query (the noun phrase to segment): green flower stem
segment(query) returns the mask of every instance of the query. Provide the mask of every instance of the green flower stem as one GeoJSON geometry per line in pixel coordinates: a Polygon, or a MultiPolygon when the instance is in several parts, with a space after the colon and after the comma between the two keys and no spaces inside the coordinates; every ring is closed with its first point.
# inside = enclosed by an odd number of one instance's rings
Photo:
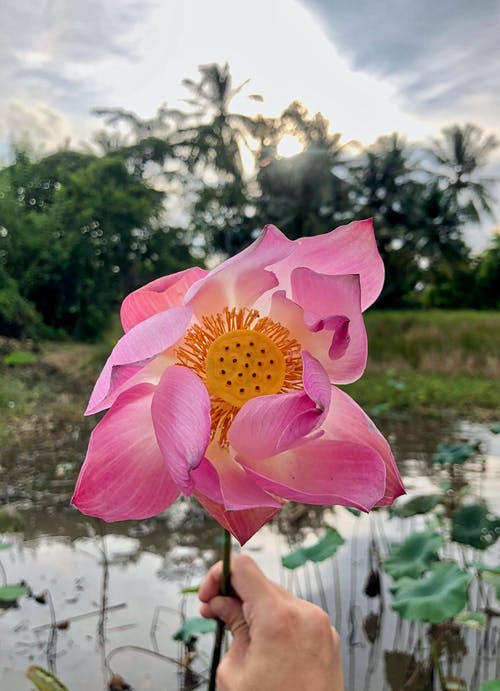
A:
{"type": "MultiPolygon", "coordinates": [[[[216,674],[220,659],[225,629],[224,622],[218,619],[212,658],[208,691],[215,691],[216,687],[216,674]]],[[[230,567],[231,545],[231,535],[228,530],[224,530],[223,570],[220,587],[220,595],[230,595],[232,591],[230,583],[230,567]]]]}

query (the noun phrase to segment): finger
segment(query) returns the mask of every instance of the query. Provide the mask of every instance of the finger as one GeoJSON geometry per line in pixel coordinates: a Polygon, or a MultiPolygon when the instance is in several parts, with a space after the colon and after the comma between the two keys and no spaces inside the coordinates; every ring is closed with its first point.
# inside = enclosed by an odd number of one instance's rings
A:
{"type": "MultiPolygon", "coordinates": [[[[267,579],[253,559],[246,555],[240,554],[232,558],[230,570],[231,586],[235,594],[242,600],[250,604],[261,601],[264,596],[275,593],[278,586],[267,579]]],[[[220,585],[222,573],[222,562],[217,562],[208,572],[198,592],[199,599],[203,602],[208,602],[214,597],[220,594],[220,585]]]]}
{"type": "Polygon", "coordinates": [[[209,606],[210,610],[214,613],[216,617],[222,620],[230,631],[236,644],[249,643],[249,628],[244,616],[241,602],[231,597],[217,596],[210,601],[209,606]]]}
{"type": "Polygon", "coordinates": [[[198,597],[201,602],[208,602],[213,598],[220,593],[220,584],[222,573],[222,561],[219,561],[210,568],[198,591],[198,597]]]}
{"type": "Polygon", "coordinates": [[[233,558],[231,565],[231,585],[234,591],[241,600],[250,605],[261,601],[274,593],[277,586],[269,581],[253,559],[246,555],[240,554],[233,558]]]}

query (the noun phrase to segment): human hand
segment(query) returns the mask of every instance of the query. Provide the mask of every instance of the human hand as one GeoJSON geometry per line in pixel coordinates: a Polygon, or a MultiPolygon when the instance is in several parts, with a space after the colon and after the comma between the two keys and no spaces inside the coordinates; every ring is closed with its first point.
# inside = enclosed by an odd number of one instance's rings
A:
{"type": "Polygon", "coordinates": [[[231,584],[235,597],[224,597],[219,594],[223,562],[216,563],[209,571],[199,590],[200,612],[204,617],[221,619],[232,633],[233,641],[217,670],[217,686],[220,691],[314,691],[344,691],[339,638],[326,613],[318,607],[292,595],[276,584],[268,580],[252,559],[245,555],[236,555],[231,562],[231,584]]]}

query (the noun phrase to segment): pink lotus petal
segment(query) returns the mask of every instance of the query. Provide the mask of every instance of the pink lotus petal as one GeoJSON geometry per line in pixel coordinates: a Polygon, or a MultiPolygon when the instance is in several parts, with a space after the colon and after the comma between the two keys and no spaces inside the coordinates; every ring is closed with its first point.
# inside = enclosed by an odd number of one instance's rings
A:
{"type": "Polygon", "coordinates": [[[327,375],[320,363],[305,350],[302,355],[303,359],[303,377],[304,391],[255,397],[244,404],[236,416],[229,430],[228,441],[238,454],[245,458],[262,459],[272,456],[299,443],[321,424],[330,404],[331,388],[327,375]]]}
{"type": "Polygon", "coordinates": [[[370,419],[358,405],[344,392],[333,386],[331,406],[322,427],[325,432],[325,438],[346,441],[355,440],[361,444],[370,447],[376,451],[384,461],[386,468],[386,486],[384,495],[376,505],[381,506],[390,505],[399,496],[406,493],[389,444],[370,419]]]}
{"type": "Polygon", "coordinates": [[[190,288],[186,295],[185,302],[192,306],[197,316],[217,313],[227,307],[231,308],[235,307],[239,308],[251,306],[260,295],[277,285],[277,280],[273,273],[266,270],[266,267],[286,257],[293,250],[293,243],[289,240],[274,226],[266,226],[262,234],[248,247],[233,257],[227,260],[190,288]]]}
{"type": "Polygon", "coordinates": [[[150,359],[166,350],[176,343],[183,335],[192,317],[192,310],[188,307],[174,307],[167,311],[156,314],[135,326],[118,341],[107,361],[96,383],[88,404],[86,414],[98,410],[101,403],[110,393],[115,388],[122,387],[127,378],[133,376],[137,369],[147,364],[150,359]],[[116,374],[115,368],[127,366],[124,377],[116,374]]]}
{"type": "MultiPolygon", "coordinates": [[[[215,495],[218,502],[222,503],[225,509],[238,511],[246,509],[271,508],[281,508],[281,503],[277,498],[270,495],[248,477],[239,463],[233,459],[228,449],[220,447],[217,443],[212,443],[207,450],[207,457],[217,474],[219,482],[220,494],[215,495]]],[[[196,474],[197,482],[200,482],[200,474],[196,474]]],[[[198,483],[195,487],[198,491],[198,483]]]]}
{"type": "Polygon", "coordinates": [[[79,475],[72,502],[82,513],[99,517],[106,521],[141,519],[156,515],[168,507],[179,496],[179,489],[174,483],[167,470],[154,433],[150,409],[155,386],[148,384],[141,384],[123,393],[112,408],[97,425],[92,433],[85,461],[79,475]]]}
{"type": "Polygon", "coordinates": [[[206,387],[198,376],[191,370],[185,367],[174,365],[167,369],[159,382],[152,400],[151,413],[156,437],[167,467],[172,477],[185,495],[189,495],[194,490],[194,483],[190,472],[201,463],[209,442],[211,425],[210,412],[210,400],[206,387]]]}
{"type": "Polygon", "coordinates": [[[238,465],[238,475],[235,488],[231,486],[234,479],[236,465],[226,450],[218,449],[215,452],[215,459],[221,473],[221,477],[209,459],[204,458],[198,467],[192,471],[191,475],[195,485],[194,495],[210,514],[225,528],[230,531],[241,544],[245,543],[262,525],[270,520],[281,508],[281,503],[256,486],[244,471],[238,465]],[[245,502],[242,508],[231,506],[231,491],[236,491],[239,504],[245,496],[245,502]],[[223,473],[228,466],[232,468],[227,476],[223,473]],[[223,494],[222,482],[226,488],[223,494]]]}
{"type": "Polygon", "coordinates": [[[266,490],[286,499],[312,504],[328,505],[337,504],[355,507],[365,511],[371,509],[384,495],[386,471],[384,461],[374,449],[357,443],[319,439],[309,442],[271,458],[267,459],[265,463],[246,458],[241,461],[249,475],[253,479],[266,490]]]}
{"type": "Polygon", "coordinates": [[[220,504],[195,491],[194,496],[212,517],[224,528],[229,531],[242,546],[264,525],[270,521],[278,512],[280,508],[266,508],[235,511],[228,511],[220,504]]]}
{"type": "Polygon", "coordinates": [[[173,353],[158,355],[144,365],[125,365],[113,368],[111,378],[109,391],[107,396],[91,408],[90,404],[86,411],[87,415],[94,414],[111,407],[118,397],[126,390],[141,383],[145,383],[158,384],[165,370],[176,362],[173,353]]]}
{"type": "Polygon", "coordinates": [[[327,370],[333,382],[343,384],[352,382],[359,378],[366,367],[367,355],[367,337],[361,309],[359,276],[355,275],[330,276],[317,273],[306,268],[300,268],[293,271],[291,281],[293,300],[304,309],[305,322],[311,330],[316,331],[321,327],[328,330],[334,328],[333,338],[328,350],[329,357],[332,361],[327,370]]]}
{"type": "Polygon", "coordinates": [[[209,272],[196,266],[155,280],[149,283],[128,295],[122,303],[120,315],[124,331],[128,331],[137,324],[155,314],[175,306],[182,306],[185,294],[191,285],[209,272]]]}
{"type": "Polygon", "coordinates": [[[376,300],[382,288],[384,280],[384,266],[377,248],[371,219],[356,221],[344,226],[339,227],[329,233],[312,237],[305,237],[294,241],[294,251],[276,264],[269,267],[278,278],[280,287],[289,290],[291,272],[298,267],[307,267],[316,272],[333,275],[352,274],[360,274],[361,296],[361,304],[363,311],[376,300]]]}
{"type": "Polygon", "coordinates": [[[347,317],[338,315],[333,317],[323,318],[304,312],[303,308],[294,301],[286,297],[285,291],[275,291],[272,296],[269,314],[270,318],[286,327],[294,338],[322,364],[332,383],[345,383],[357,378],[366,362],[366,338],[363,339],[364,325],[360,325],[354,330],[356,335],[352,340],[352,349],[350,353],[351,343],[351,337],[347,331],[350,327],[350,322],[346,325],[347,317]],[[335,333],[330,330],[331,326],[337,327],[335,333]]]}

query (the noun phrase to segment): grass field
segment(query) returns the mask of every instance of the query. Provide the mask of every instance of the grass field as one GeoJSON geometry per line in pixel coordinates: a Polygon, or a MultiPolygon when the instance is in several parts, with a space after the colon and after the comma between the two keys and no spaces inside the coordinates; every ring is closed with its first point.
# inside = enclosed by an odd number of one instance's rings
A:
{"type": "MultiPolygon", "coordinates": [[[[366,320],[369,337],[369,360],[366,373],[359,381],[345,388],[366,410],[375,416],[400,412],[455,415],[475,420],[496,420],[500,418],[500,313],[463,311],[395,312],[373,312],[367,314],[366,320]]],[[[18,358],[19,364],[7,365],[4,360],[6,352],[32,349],[32,344],[0,341],[0,440],[24,419],[36,414],[60,418],[76,420],[80,418],[91,388],[116,336],[113,328],[113,335],[96,344],[42,342],[34,358],[18,358]]]]}

